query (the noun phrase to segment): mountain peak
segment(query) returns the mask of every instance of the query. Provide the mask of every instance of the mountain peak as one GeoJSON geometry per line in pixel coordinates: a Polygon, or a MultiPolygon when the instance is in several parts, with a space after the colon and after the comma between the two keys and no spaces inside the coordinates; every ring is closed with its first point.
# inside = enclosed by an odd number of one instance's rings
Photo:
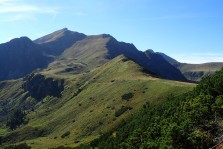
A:
{"type": "Polygon", "coordinates": [[[81,33],[76,32],[68,30],[67,28],[63,28],[63,29],[58,30],[54,32],[42,37],[35,40],[33,41],[36,43],[41,44],[53,42],[57,40],[60,40],[62,38],[71,38],[79,36],[83,37],[87,36],[81,33]]]}
{"type": "Polygon", "coordinates": [[[115,38],[109,34],[102,34],[100,35],[104,38],[108,38],[110,37],[115,38]]]}
{"type": "Polygon", "coordinates": [[[65,33],[68,32],[66,33],[73,32],[75,31],[72,31],[67,28],[63,28],[59,30],[58,30],[52,33],[65,33]]]}
{"type": "Polygon", "coordinates": [[[38,44],[39,44],[45,48],[45,53],[49,54],[50,55],[58,56],[62,53],[68,48],[70,47],[78,41],[83,39],[86,38],[86,35],[81,33],[71,31],[66,28],[63,28],[40,38],[36,39],[34,42],[38,44]]]}
{"type": "Polygon", "coordinates": [[[25,36],[23,37],[11,39],[8,43],[7,41],[8,44],[16,46],[21,45],[32,45],[33,44],[32,40],[25,36]]]}
{"type": "Polygon", "coordinates": [[[146,54],[155,53],[152,49],[147,49],[145,52],[146,54]]]}
{"type": "Polygon", "coordinates": [[[68,28],[64,28],[60,30],[68,31],[68,28]]]}
{"type": "Polygon", "coordinates": [[[14,42],[21,41],[32,42],[31,39],[27,38],[29,37],[23,36],[19,38],[16,38],[12,39],[8,42],[14,42]]]}

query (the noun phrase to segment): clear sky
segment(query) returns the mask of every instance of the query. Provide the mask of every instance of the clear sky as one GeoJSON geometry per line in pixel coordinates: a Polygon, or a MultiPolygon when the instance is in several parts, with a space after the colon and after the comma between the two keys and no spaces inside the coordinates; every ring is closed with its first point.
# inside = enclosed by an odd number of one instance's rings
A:
{"type": "Polygon", "coordinates": [[[14,38],[22,36],[27,36],[32,39],[35,39],[42,36],[65,27],[73,31],[81,32],[88,35],[105,33],[110,34],[120,41],[132,43],[140,50],[152,49],[157,52],[163,52],[181,62],[196,63],[200,63],[214,61],[223,61],[223,0],[0,0],[0,44],[14,38]]]}

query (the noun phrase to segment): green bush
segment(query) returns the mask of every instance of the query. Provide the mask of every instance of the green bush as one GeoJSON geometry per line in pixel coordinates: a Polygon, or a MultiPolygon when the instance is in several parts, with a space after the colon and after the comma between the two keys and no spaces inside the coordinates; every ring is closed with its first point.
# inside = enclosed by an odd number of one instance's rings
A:
{"type": "Polygon", "coordinates": [[[133,109],[131,107],[127,107],[123,106],[123,107],[115,112],[115,116],[118,117],[120,116],[128,110],[129,110],[133,109]]]}
{"type": "Polygon", "coordinates": [[[61,137],[62,138],[64,138],[70,135],[70,131],[66,131],[61,137]]]}
{"type": "Polygon", "coordinates": [[[127,93],[123,95],[122,94],[122,99],[127,100],[131,100],[129,99],[133,98],[134,94],[130,92],[131,93],[127,93]]]}

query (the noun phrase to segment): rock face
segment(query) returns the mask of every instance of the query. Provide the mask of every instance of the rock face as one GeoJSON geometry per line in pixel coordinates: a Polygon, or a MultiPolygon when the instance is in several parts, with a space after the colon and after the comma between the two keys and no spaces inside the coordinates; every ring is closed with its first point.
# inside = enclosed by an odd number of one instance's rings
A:
{"type": "Polygon", "coordinates": [[[23,79],[27,82],[25,82],[22,87],[25,91],[28,91],[29,95],[34,98],[38,100],[39,101],[46,97],[47,96],[61,97],[61,93],[64,89],[64,80],[55,80],[52,78],[46,78],[42,75],[41,74],[37,74],[37,75],[32,74],[28,76],[23,79]]]}
{"type": "Polygon", "coordinates": [[[2,44],[0,44],[0,80],[15,79],[19,78],[25,75],[30,73],[34,70],[38,68],[42,68],[46,67],[48,63],[52,61],[52,59],[47,56],[43,55],[41,51],[41,47],[36,44],[33,43],[29,38],[25,37],[20,37],[22,38],[17,38],[12,40],[9,42],[2,44]]]}

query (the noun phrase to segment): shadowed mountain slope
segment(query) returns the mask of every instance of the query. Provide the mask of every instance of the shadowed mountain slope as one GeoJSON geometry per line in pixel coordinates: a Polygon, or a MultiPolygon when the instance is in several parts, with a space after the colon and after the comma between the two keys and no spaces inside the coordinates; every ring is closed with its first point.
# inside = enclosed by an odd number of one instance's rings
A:
{"type": "Polygon", "coordinates": [[[2,44],[0,44],[0,80],[14,79],[19,78],[25,75],[30,73],[34,70],[38,68],[42,68],[46,67],[49,62],[53,60],[41,53],[41,47],[38,45],[33,43],[29,38],[25,37],[20,37],[22,38],[17,38],[12,40],[9,42],[2,44]]]}
{"type": "Polygon", "coordinates": [[[169,56],[164,53],[158,52],[155,53],[160,55],[167,61],[171,64],[180,63],[178,61],[173,58],[169,56]]]}

